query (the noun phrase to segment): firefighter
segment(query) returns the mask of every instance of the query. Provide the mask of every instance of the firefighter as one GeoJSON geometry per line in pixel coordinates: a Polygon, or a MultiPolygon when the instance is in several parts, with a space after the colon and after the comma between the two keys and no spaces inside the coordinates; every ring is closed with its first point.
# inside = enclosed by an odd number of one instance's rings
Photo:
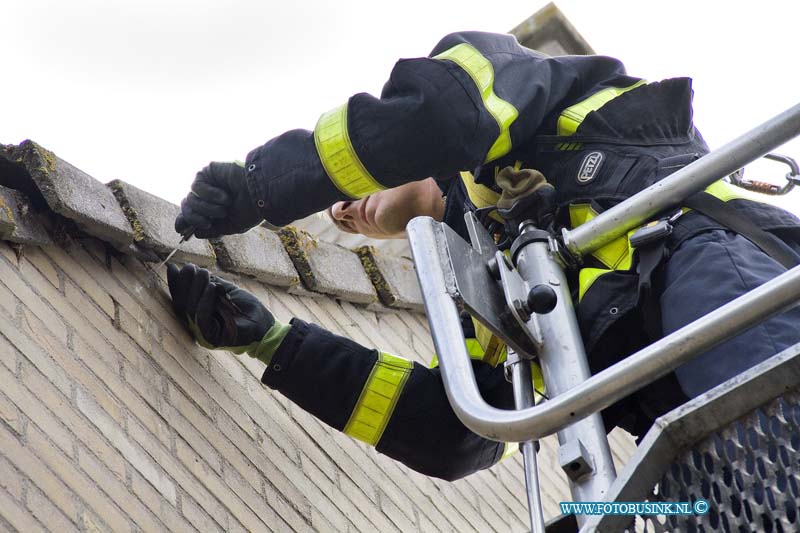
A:
{"type": "MultiPolygon", "coordinates": [[[[411,217],[424,214],[444,221],[464,236],[463,212],[473,210],[498,238],[513,237],[513,227],[504,221],[520,204],[543,216],[542,205],[553,205],[552,217],[542,216],[539,223],[555,228],[577,226],[709,152],[706,144],[692,122],[692,83],[686,77],[651,83],[628,75],[619,60],[601,56],[550,57],[520,46],[512,36],[465,31],[444,37],[428,57],[398,61],[379,98],[361,92],[322,116],[313,131],[292,129],[250,152],[244,164],[213,163],[199,172],[175,222],[176,232],[207,238],[246,231],[261,222],[278,227],[326,208],[341,228],[375,237],[397,237],[411,217]]],[[[282,325],[251,294],[190,264],[181,269],[170,265],[168,275],[176,312],[185,319],[200,345],[258,356],[267,366],[262,381],[335,428],[371,444],[380,451],[425,474],[452,480],[497,462],[505,446],[474,435],[457,420],[447,402],[439,371],[347,340],[298,319],[282,325]],[[368,404],[381,384],[385,401],[368,404]]],[[[596,372],[785,271],[800,260],[800,220],[784,210],[742,197],[737,190],[721,180],[653,222],[675,228],[633,248],[630,233],[595,251],[572,276],[571,288],[591,369],[596,372]]],[[[620,426],[641,437],[656,417],[800,340],[797,306],[699,356],[602,412],[607,427],[620,426]]],[[[508,409],[513,405],[510,387],[502,377],[503,349],[466,322],[465,329],[478,383],[488,403],[508,409]]]]}

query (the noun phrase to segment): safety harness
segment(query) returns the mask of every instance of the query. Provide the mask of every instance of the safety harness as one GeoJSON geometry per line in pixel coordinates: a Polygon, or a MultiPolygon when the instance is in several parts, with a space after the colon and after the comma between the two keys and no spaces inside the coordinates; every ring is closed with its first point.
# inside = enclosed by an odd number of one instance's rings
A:
{"type": "MultiPolygon", "coordinates": [[[[629,271],[635,267],[638,275],[638,300],[641,306],[645,330],[652,339],[660,338],[661,334],[660,306],[653,286],[659,270],[669,254],[668,241],[680,219],[686,213],[693,210],[707,217],[719,225],[743,236],[786,268],[798,265],[797,256],[778,238],[760,227],[728,202],[733,199],[745,198],[731,185],[721,180],[682,202],[684,207],[632,230],[592,253],[590,264],[578,272],[578,296],[579,302],[600,277],[613,271],[629,271]]],[[[604,89],[562,111],[557,122],[558,142],[554,149],[562,153],[589,152],[582,160],[591,162],[592,153],[576,132],[590,112],[598,110],[616,98],[647,83],[643,81],[629,87],[604,89]],[[579,142],[567,142],[572,138],[579,142]]],[[[501,194],[476,181],[471,173],[461,172],[461,178],[470,201],[479,213],[488,214],[482,218],[496,229],[503,219],[494,207],[501,194]]],[[[590,201],[568,203],[569,225],[574,228],[594,218],[602,209],[590,201]]],[[[681,164],[669,168],[673,171],[695,159],[698,155],[688,154],[681,164]]]]}

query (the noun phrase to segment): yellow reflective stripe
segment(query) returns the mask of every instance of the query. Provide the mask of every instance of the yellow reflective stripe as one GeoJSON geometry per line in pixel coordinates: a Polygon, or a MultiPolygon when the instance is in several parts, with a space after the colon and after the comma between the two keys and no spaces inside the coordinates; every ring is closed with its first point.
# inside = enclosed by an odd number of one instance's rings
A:
{"type": "Polygon", "coordinates": [[[531,367],[534,390],[534,400],[537,404],[543,397],[542,395],[546,393],[546,386],[544,382],[543,374],[540,365],[535,361],[531,361],[531,367]]]}
{"type": "Polygon", "coordinates": [[[314,132],[314,138],[317,151],[325,171],[332,182],[341,192],[352,198],[361,198],[386,188],[372,177],[360,161],[351,143],[347,127],[347,103],[321,115],[316,125],[314,132]]]}
{"type": "Polygon", "coordinates": [[[501,461],[513,455],[519,451],[519,444],[515,442],[505,442],[504,445],[504,450],[500,460],[501,461]]]}
{"type": "MultiPolygon", "coordinates": [[[[480,342],[474,338],[465,339],[466,347],[471,359],[475,360],[484,361],[485,359],[486,353],[480,342]]],[[[435,353],[429,365],[429,368],[435,368],[438,364],[438,357],[435,353]]]]}
{"type": "MultiPolygon", "coordinates": [[[[634,228],[625,235],[616,239],[610,243],[593,252],[592,256],[599,260],[608,269],[592,268],[582,268],[579,273],[579,302],[599,276],[615,270],[630,270],[633,264],[634,251],[630,246],[629,236],[639,228],[634,228]]],[[[724,201],[740,198],[747,198],[749,195],[743,193],[734,186],[724,181],[720,180],[708,186],[704,191],[724,201]]],[[[588,204],[574,204],[569,206],[570,224],[574,228],[594,218],[598,213],[588,204]]],[[[684,213],[691,209],[683,207],[684,213]]]]}
{"type": "Polygon", "coordinates": [[[406,359],[389,354],[380,352],[379,357],[368,378],[349,420],[344,429],[344,433],[373,446],[378,443],[393,412],[399,397],[413,368],[413,362],[406,359]]]}
{"type": "Polygon", "coordinates": [[[468,195],[472,203],[478,208],[482,208],[496,205],[500,197],[500,193],[494,191],[490,188],[481,184],[476,183],[473,174],[467,171],[462,171],[460,174],[462,180],[465,185],[468,195]]]}
{"type": "Polygon", "coordinates": [[[480,344],[477,339],[471,338],[466,340],[466,347],[471,359],[475,359],[482,360],[484,355],[484,349],[480,344]]]}
{"type": "Polygon", "coordinates": [[[505,344],[487,328],[480,322],[471,316],[475,333],[475,337],[483,350],[482,360],[494,367],[505,360],[507,356],[505,344]]]}
{"type": "MultiPolygon", "coordinates": [[[[623,270],[627,270],[631,268],[633,263],[633,250],[630,246],[628,235],[618,238],[600,248],[592,253],[592,255],[610,269],[623,270]]],[[[594,210],[590,204],[574,204],[569,206],[570,225],[574,228],[594,218],[598,213],[594,210]]]]}
{"type": "Polygon", "coordinates": [[[628,235],[624,235],[616,239],[592,253],[592,254],[606,266],[612,269],[619,270],[627,270],[631,268],[633,261],[633,250],[630,246],[628,235]]]}
{"type": "Polygon", "coordinates": [[[589,268],[584,268],[579,271],[579,303],[585,294],[595,281],[602,275],[614,271],[609,269],[589,268]]]}
{"type": "Polygon", "coordinates": [[[573,204],[569,205],[570,226],[574,228],[585,223],[593,218],[598,214],[589,203],[585,204],[573,204]]]}
{"type": "Polygon", "coordinates": [[[725,181],[720,180],[713,183],[706,188],[704,191],[719,199],[726,202],[733,199],[751,199],[757,201],[759,201],[756,196],[743,189],[737,187],[725,181]]]}
{"type": "Polygon", "coordinates": [[[466,43],[461,43],[435,56],[434,59],[440,59],[452,61],[458,65],[471,76],[477,87],[487,111],[494,117],[500,128],[500,134],[490,149],[485,160],[487,162],[500,158],[511,150],[512,144],[509,128],[518,116],[518,111],[513,105],[497,96],[493,89],[495,78],[493,67],[489,60],[485,57],[474,47],[466,43]]]}
{"type": "MultiPolygon", "coordinates": [[[[467,171],[462,171],[460,174],[462,181],[464,184],[469,198],[473,205],[478,209],[491,206],[495,206],[500,198],[500,194],[494,191],[490,188],[481,184],[476,183],[473,174],[467,171]]],[[[488,216],[501,223],[504,221],[494,209],[488,216]]]]}
{"type": "Polygon", "coordinates": [[[557,124],[557,135],[565,136],[574,134],[589,112],[597,110],[614,98],[624,93],[647,83],[645,80],[641,80],[630,86],[622,88],[611,87],[601,90],[584,100],[565,109],[560,115],[557,124]]]}

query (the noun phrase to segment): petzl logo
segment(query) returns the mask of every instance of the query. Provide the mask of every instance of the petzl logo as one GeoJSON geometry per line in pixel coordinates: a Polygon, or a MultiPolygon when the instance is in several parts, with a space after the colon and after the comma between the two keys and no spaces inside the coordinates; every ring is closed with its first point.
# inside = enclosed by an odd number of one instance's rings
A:
{"type": "Polygon", "coordinates": [[[577,181],[582,184],[588,183],[595,178],[604,160],[604,154],[598,151],[594,151],[586,155],[580,167],[577,177],[577,181]]]}

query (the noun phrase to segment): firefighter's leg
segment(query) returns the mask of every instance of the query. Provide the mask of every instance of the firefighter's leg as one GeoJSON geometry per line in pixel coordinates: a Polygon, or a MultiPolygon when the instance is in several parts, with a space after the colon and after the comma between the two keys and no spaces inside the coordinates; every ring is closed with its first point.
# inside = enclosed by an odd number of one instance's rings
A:
{"type": "MultiPolygon", "coordinates": [[[[713,230],[688,239],[674,251],[665,266],[663,292],[661,298],[662,323],[665,336],[672,332],[784,272],[784,268],[742,236],[723,230],[713,230]]],[[[687,362],[674,371],[683,390],[689,397],[694,397],[793,344],[800,342],[800,305],[795,307],[748,330],[687,362]]]]}

